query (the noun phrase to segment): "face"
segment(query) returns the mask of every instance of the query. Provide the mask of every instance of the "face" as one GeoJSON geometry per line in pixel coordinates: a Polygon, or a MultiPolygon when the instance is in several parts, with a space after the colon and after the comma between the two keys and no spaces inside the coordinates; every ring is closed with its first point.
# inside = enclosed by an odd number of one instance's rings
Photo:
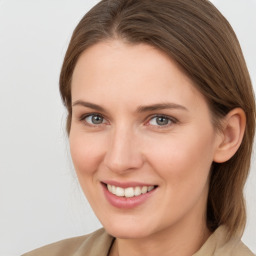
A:
{"type": "Polygon", "coordinates": [[[72,80],[72,118],[70,136],[70,146],[73,162],[82,188],[95,213],[108,232],[116,237],[127,238],[134,238],[145,237],[164,231],[171,231],[178,227],[205,225],[205,215],[210,169],[219,140],[218,134],[211,123],[211,116],[206,101],[194,86],[192,82],[169,57],[153,47],[144,44],[130,45],[117,41],[100,42],[89,48],[81,55],[75,68],[72,80]]]}

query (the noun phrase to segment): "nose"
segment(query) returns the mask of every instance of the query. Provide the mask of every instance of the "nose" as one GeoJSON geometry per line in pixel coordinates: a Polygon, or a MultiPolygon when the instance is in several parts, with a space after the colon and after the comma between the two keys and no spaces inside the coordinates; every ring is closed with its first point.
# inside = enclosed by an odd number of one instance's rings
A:
{"type": "Polygon", "coordinates": [[[105,166],[110,170],[117,173],[122,174],[135,170],[137,170],[142,167],[144,160],[143,155],[140,149],[139,139],[131,129],[124,128],[120,128],[115,130],[111,135],[109,140],[109,144],[107,148],[107,151],[105,155],[104,162],[105,166]]]}

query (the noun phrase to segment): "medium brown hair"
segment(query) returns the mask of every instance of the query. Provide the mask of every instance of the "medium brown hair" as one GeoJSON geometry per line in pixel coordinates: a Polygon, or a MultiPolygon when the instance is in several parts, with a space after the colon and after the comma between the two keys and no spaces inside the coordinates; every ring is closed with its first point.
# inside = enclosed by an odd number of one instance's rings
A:
{"type": "Polygon", "coordinates": [[[83,51],[94,44],[105,40],[118,39],[131,44],[143,43],[151,45],[163,51],[175,61],[191,79],[207,101],[212,114],[214,126],[218,127],[221,119],[231,110],[238,107],[243,109],[246,114],[247,123],[245,133],[240,147],[234,156],[228,161],[224,163],[213,163],[211,171],[210,184],[207,208],[207,225],[212,232],[220,225],[226,225],[230,236],[243,231],[246,218],[243,188],[249,171],[255,127],[255,101],[252,87],[246,64],[239,43],[233,30],[228,22],[216,8],[208,0],[103,0],[90,10],[82,19],[74,31],[65,57],[60,76],[60,90],[63,101],[68,111],[67,124],[67,133],[70,131],[72,113],[71,98],[71,85],[73,72],[78,59],[83,51]]]}

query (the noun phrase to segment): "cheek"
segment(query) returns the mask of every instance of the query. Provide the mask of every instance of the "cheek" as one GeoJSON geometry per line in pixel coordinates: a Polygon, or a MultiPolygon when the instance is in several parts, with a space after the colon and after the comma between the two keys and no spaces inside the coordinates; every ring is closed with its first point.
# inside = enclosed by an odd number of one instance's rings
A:
{"type": "Polygon", "coordinates": [[[73,161],[74,166],[78,176],[78,178],[81,176],[85,176],[92,175],[96,170],[104,154],[105,149],[104,145],[104,141],[100,138],[96,139],[95,136],[91,136],[87,134],[71,132],[70,135],[69,139],[71,156],[73,161]]]}
{"type": "Polygon", "coordinates": [[[176,134],[167,139],[149,147],[155,149],[148,153],[148,159],[151,159],[151,164],[162,178],[170,182],[176,187],[180,187],[182,185],[190,187],[201,182],[205,183],[208,177],[213,158],[214,146],[213,132],[206,130],[208,132],[201,131],[197,129],[192,129],[186,133],[182,133],[182,136],[176,134]]]}
{"type": "MultiPolygon", "coordinates": [[[[86,197],[93,209],[101,209],[101,205],[99,205],[100,200],[95,200],[95,198],[100,198],[96,189],[97,184],[97,171],[101,162],[102,157],[104,154],[104,145],[102,140],[98,140],[93,136],[86,134],[82,132],[71,132],[69,138],[70,150],[73,163],[77,176],[78,180],[83,191],[86,197]]],[[[95,210],[99,212],[101,210],[95,210]]]]}
{"type": "Polygon", "coordinates": [[[157,169],[159,174],[162,178],[164,187],[166,187],[166,195],[170,195],[165,197],[166,205],[175,205],[176,212],[177,216],[182,216],[191,209],[196,209],[198,205],[199,213],[205,206],[208,194],[209,176],[212,160],[212,145],[208,137],[203,135],[192,138],[190,135],[189,138],[184,136],[182,140],[172,140],[167,150],[158,155],[158,163],[161,163],[161,168],[157,169]]]}

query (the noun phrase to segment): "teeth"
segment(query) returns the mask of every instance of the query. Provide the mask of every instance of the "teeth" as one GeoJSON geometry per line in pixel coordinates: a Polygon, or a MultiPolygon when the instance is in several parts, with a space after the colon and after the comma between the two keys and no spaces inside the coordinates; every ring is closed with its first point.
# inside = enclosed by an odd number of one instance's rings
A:
{"type": "Polygon", "coordinates": [[[141,193],[141,188],[139,187],[135,187],[134,191],[134,195],[137,196],[141,195],[142,191],[141,193]]]}
{"type": "Polygon", "coordinates": [[[147,192],[147,186],[143,186],[141,191],[143,195],[144,194],[147,192]]]}
{"type": "Polygon", "coordinates": [[[124,190],[125,197],[134,197],[134,189],[131,187],[127,188],[124,190]]]}
{"type": "Polygon", "coordinates": [[[131,187],[125,188],[126,189],[119,187],[115,187],[117,186],[107,184],[108,191],[115,195],[119,197],[123,197],[130,198],[136,196],[140,196],[138,195],[144,194],[148,192],[149,192],[154,189],[154,186],[148,186],[138,187],[140,186],[135,187],[131,187]]]}
{"type": "Polygon", "coordinates": [[[149,192],[154,189],[154,186],[150,186],[147,188],[147,192],[149,192]]]}
{"type": "MultiPolygon", "coordinates": [[[[125,190],[124,189],[120,187],[116,187],[115,190],[115,195],[119,196],[120,197],[124,196],[125,194],[125,190]]],[[[112,189],[111,191],[113,191],[112,189]]]]}
{"type": "Polygon", "coordinates": [[[116,194],[116,187],[114,186],[112,186],[111,191],[113,194],[116,194]]]}

